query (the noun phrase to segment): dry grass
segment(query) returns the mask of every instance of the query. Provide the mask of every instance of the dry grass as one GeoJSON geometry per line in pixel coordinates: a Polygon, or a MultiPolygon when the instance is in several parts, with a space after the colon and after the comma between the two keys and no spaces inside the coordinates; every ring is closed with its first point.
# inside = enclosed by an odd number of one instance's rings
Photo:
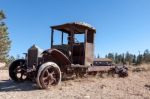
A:
{"type": "MultiPolygon", "coordinates": [[[[130,70],[129,75],[129,77],[125,78],[118,78],[108,77],[102,78],[98,76],[94,77],[90,77],[81,79],[79,79],[64,81],[59,85],[57,86],[53,86],[47,90],[41,90],[37,89],[36,84],[32,83],[33,82],[16,83],[11,80],[9,80],[8,71],[6,70],[0,70],[0,99],[48,99],[150,99],[150,71],[132,72],[130,70]]],[[[141,66],[145,68],[149,67],[146,65],[141,66]]]]}
{"type": "Polygon", "coordinates": [[[131,66],[129,67],[131,71],[132,70],[134,72],[149,71],[150,71],[150,64],[144,64],[136,66],[131,66]]]}

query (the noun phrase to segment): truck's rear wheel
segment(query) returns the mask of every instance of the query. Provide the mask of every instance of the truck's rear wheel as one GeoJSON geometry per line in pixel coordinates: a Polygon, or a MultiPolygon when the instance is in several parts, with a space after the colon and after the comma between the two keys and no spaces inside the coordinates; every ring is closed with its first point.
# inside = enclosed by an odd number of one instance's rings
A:
{"type": "Polygon", "coordinates": [[[25,64],[25,60],[24,59],[20,59],[18,60],[17,60],[12,63],[11,64],[9,67],[9,75],[11,79],[18,82],[26,80],[27,76],[25,70],[24,72],[25,64]]]}
{"type": "Polygon", "coordinates": [[[39,68],[36,80],[37,81],[37,85],[42,89],[46,89],[47,88],[51,85],[56,85],[60,83],[61,79],[61,73],[60,69],[57,64],[56,64],[53,62],[49,62],[45,63],[39,68]]]}

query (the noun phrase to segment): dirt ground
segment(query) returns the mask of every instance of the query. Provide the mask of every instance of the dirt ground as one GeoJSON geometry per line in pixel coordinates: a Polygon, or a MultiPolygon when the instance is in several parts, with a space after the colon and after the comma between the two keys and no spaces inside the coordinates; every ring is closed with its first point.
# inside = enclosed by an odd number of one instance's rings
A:
{"type": "Polygon", "coordinates": [[[95,77],[90,77],[81,79],[77,79],[73,80],[62,81],[60,85],[56,86],[52,86],[52,87],[46,90],[42,90],[38,89],[34,83],[30,82],[16,83],[9,79],[8,72],[7,70],[0,70],[0,99],[150,99],[150,71],[140,72],[129,73],[129,77],[125,78],[109,77],[102,78],[97,76],[95,77]]]}

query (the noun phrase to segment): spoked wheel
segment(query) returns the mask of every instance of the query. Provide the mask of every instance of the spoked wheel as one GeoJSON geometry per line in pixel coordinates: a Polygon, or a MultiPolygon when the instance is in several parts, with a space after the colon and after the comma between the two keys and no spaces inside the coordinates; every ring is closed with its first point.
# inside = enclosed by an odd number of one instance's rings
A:
{"type": "Polygon", "coordinates": [[[40,88],[45,89],[49,87],[51,85],[56,85],[60,83],[61,79],[61,72],[57,64],[56,64],[52,62],[48,62],[44,64],[39,68],[38,74],[37,77],[36,81],[37,79],[37,83],[40,88]]]}
{"type": "Polygon", "coordinates": [[[10,65],[9,70],[9,75],[12,80],[20,82],[21,81],[25,81],[27,77],[26,73],[24,69],[25,69],[25,60],[24,59],[20,59],[15,61],[10,65]]]}

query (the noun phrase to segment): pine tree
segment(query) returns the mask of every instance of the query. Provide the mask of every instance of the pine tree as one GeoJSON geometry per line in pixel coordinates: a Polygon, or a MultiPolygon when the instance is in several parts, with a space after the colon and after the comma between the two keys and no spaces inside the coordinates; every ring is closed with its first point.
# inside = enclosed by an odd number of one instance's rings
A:
{"type": "Polygon", "coordinates": [[[3,12],[4,11],[0,11],[0,21],[6,18],[3,12]]]}
{"type": "Polygon", "coordinates": [[[121,63],[124,64],[125,64],[125,57],[124,52],[121,56],[121,63]]]}
{"type": "Polygon", "coordinates": [[[114,54],[112,53],[108,53],[107,58],[111,59],[114,63],[114,54]]]}
{"type": "Polygon", "coordinates": [[[98,54],[97,58],[100,58],[100,55],[98,54]]]}
{"type": "Polygon", "coordinates": [[[14,56],[9,56],[8,61],[7,59],[7,64],[9,64],[15,61],[16,60],[14,56]]]}
{"type": "Polygon", "coordinates": [[[118,54],[119,53],[115,53],[115,63],[118,64],[119,63],[118,54]]]}
{"type": "Polygon", "coordinates": [[[136,55],[133,55],[133,59],[132,63],[134,63],[135,65],[137,58],[136,60],[136,55]]]}
{"type": "Polygon", "coordinates": [[[3,20],[6,18],[4,13],[2,12],[4,11],[0,11],[0,61],[6,62],[7,61],[8,53],[10,49],[10,46],[11,42],[8,35],[9,35],[7,26],[5,24],[3,20]]]}
{"type": "Polygon", "coordinates": [[[145,63],[149,63],[150,61],[150,52],[147,48],[144,52],[143,56],[143,60],[145,63]]]}
{"type": "Polygon", "coordinates": [[[136,64],[139,65],[143,63],[143,56],[139,54],[137,57],[137,61],[136,64]]]}
{"type": "Polygon", "coordinates": [[[128,52],[126,52],[126,54],[125,59],[127,64],[131,65],[131,64],[133,61],[133,55],[128,52]]]}
{"type": "Polygon", "coordinates": [[[108,58],[107,54],[106,56],[105,54],[105,58],[108,58]]]}

